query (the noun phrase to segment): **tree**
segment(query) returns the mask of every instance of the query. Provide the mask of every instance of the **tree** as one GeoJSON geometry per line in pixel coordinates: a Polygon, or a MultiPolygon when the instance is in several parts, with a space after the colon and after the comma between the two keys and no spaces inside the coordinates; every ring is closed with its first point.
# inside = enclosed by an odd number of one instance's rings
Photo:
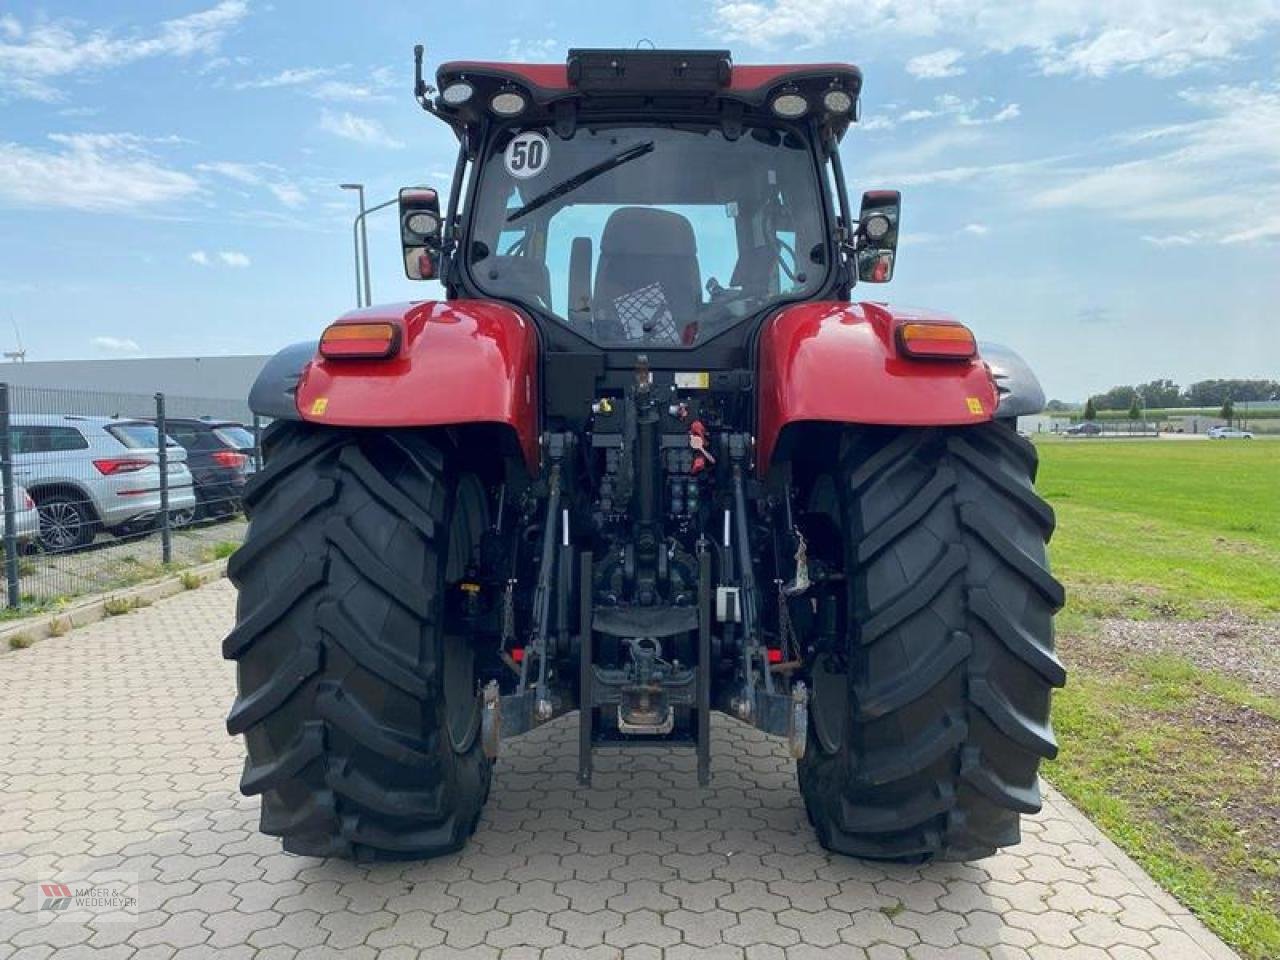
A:
{"type": "Polygon", "coordinates": [[[1118,385],[1093,398],[1097,409],[1104,410],[1123,410],[1127,408],[1135,391],[1135,387],[1128,385],[1118,385]]]}
{"type": "Polygon", "coordinates": [[[1087,421],[1091,421],[1097,418],[1097,412],[1094,399],[1093,397],[1089,397],[1086,402],[1083,413],[1083,419],[1087,421]]]}
{"type": "Polygon", "coordinates": [[[1234,417],[1234,405],[1231,397],[1227,396],[1222,406],[1219,416],[1230,424],[1234,417]]]}
{"type": "Polygon", "coordinates": [[[1140,407],[1139,396],[1135,391],[1128,412],[1128,419],[1132,421],[1136,421],[1140,419],[1142,415],[1140,407]]]}
{"type": "Polygon", "coordinates": [[[1188,387],[1186,393],[1188,402],[1193,406],[1210,407],[1223,404],[1227,398],[1249,402],[1265,401],[1280,390],[1280,383],[1270,380],[1215,379],[1196,382],[1188,387]]]}
{"type": "Polygon", "coordinates": [[[1181,404],[1182,391],[1178,384],[1168,379],[1157,379],[1136,388],[1145,408],[1160,408],[1177,407],[1181,404]]]}

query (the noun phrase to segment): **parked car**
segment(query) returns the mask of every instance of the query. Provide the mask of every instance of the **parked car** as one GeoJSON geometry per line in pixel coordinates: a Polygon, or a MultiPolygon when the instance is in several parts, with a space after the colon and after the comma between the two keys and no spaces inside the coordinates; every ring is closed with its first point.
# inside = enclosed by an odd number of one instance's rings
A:
{"type": "MultiPolygon", "coordinates": [[[[24,487],[15,485],[15,501],[14,518],[15,536],[19,544],[23,546],[35,540],[39,534],[39,514],[34,501],[24,487]]],[[[0,517],[2,517],[5,506],[4,491],[0,487],[0,517]]],[[[0,527],[0,533],[4,528],[0,527]]]]}
{"type": "Polygon", "coordinates": [[[1079,436],[1094,436],[1099,435],[1103,432],[1103,428],[1099,424],[1089,421],[1073,425],[1065,430],[1066,435],[1079,436]]]}
{"type": "MultiPolygon", "coordinates": [[[[124,534],[155,521],[161,508],[158,435],[155,426],[145,420],[50,414],[14,414],[11,423],[15,480],[26,487],[39,512],[39,541],[45,550],[60,551],[88,545],[100,529],[124,534]]],[[[184,449],[171,438],[167,439],[169,506],[172,515],[195,509],[196,500],[184,449]]]]}
{"type": "Polygon", "coordinates": [[[1253,439],[1253,433],[1245,430],[1223,426],[1219,426],[1210,429],[1207,433],[1207,436],[1212,439],[1253,439]]]}
{"type": "Polygon", "coordinates": [[[196,517],[207,517],[231,514],[240,509],[243,490],[248,476],[253,472],[255,444],[253,434],[242,424],[233,421],[202,418],[166,418],[167,434],[184,447],[187,453],[187,463],[194,481],[197,502],[196,517]]]}

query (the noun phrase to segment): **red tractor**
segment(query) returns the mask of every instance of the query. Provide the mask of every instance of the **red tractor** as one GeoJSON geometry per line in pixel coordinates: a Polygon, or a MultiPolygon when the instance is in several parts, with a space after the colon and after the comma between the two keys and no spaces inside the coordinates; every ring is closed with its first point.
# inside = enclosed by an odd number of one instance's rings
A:
{"type": "Polygon", "coordinates": [[[442,282],[446,299],[369,307],[342,316],[315,342],[287,348],[266,365],[250,396],[254,411],[274,421],[264,435],[265,467],[245,493],[250,532],[228,567],[239,592],[238,621],[224,648],[237,663],[239,693],[226,724],[248,747],[241,790],[261,797],[261,829],[300,855],[423,858],[458,849],[477,825],[502,741],[577,710],[580,782],[590,783],[594,750],[639,746],[695,750],[700,783],[708,782],[712,710],[787,740],[816,835],[832,851],[884,860],[973,859],[1019,841],[1019,816],[1040,809],[1037,764],[1057,751],[1049,719],[1051,689],[1064,683],[1051,622],[1064,597],[1045,560],[1054,514],[1033,490],[1037,452],[1015,432],[1015,416],[1040,410],[1044,395],[1023,361],[946,316],[850,300],[853,286],[891,280],[900,225],[898,193],[872,190],[851,207],[837,145],[857,117],[862,76],[854,65],[736,66],[727,51],[571,50],[564,64],[446,63],[427,86],[417,48],[417,101],[452,128],[460,144],[447,203],[426,187],[401,191],[400,224],[407,275],[442,282]]]}

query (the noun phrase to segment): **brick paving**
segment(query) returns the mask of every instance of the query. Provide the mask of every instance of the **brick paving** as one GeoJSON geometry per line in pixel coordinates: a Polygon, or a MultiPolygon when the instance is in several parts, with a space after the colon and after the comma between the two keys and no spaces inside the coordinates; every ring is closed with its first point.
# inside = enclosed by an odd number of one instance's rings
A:
{"type": "Polygon", "coordinates": [[[0,658],[0,960],[58,958],[398,958],[800,960],[805,957],[868,960],[1226,960],[1234,956],[1052,790],[1043,813],[1027,822],[1023,845],[977,864],[879,865],[828,855],[815,842],[795,789],[793,767],[778,745],[749,728],[716,718],[712,787],[698,789],[690,754],[601,753],[593,789],[576,786],[576,718],[566,717],[504,747],[487,812],[467,850],[429,862],[362,865],[289,856],[256,830],[258,801],[237,794],[242,749],[222,729],[235,680],[218,647],[232,620],[233,591],[224,580],[0,658]],[[38,911],[36,883],[80,878],[137,878],[138,915],[115,923],[38,911]]]}

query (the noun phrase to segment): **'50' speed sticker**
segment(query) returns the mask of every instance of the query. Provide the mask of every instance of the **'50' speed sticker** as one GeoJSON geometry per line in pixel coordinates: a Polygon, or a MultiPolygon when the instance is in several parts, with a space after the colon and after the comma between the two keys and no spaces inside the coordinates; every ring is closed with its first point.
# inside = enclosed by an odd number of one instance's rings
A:
{"type": "Polygon", "coordinates": [[[544,170],[549,158],[549,143],[546,137],[535,131],[525,131],[513,138],[507,147],[504,156],[505,167],[508,173],[515,178],[524,179],[534,177],[544,170]]]}

